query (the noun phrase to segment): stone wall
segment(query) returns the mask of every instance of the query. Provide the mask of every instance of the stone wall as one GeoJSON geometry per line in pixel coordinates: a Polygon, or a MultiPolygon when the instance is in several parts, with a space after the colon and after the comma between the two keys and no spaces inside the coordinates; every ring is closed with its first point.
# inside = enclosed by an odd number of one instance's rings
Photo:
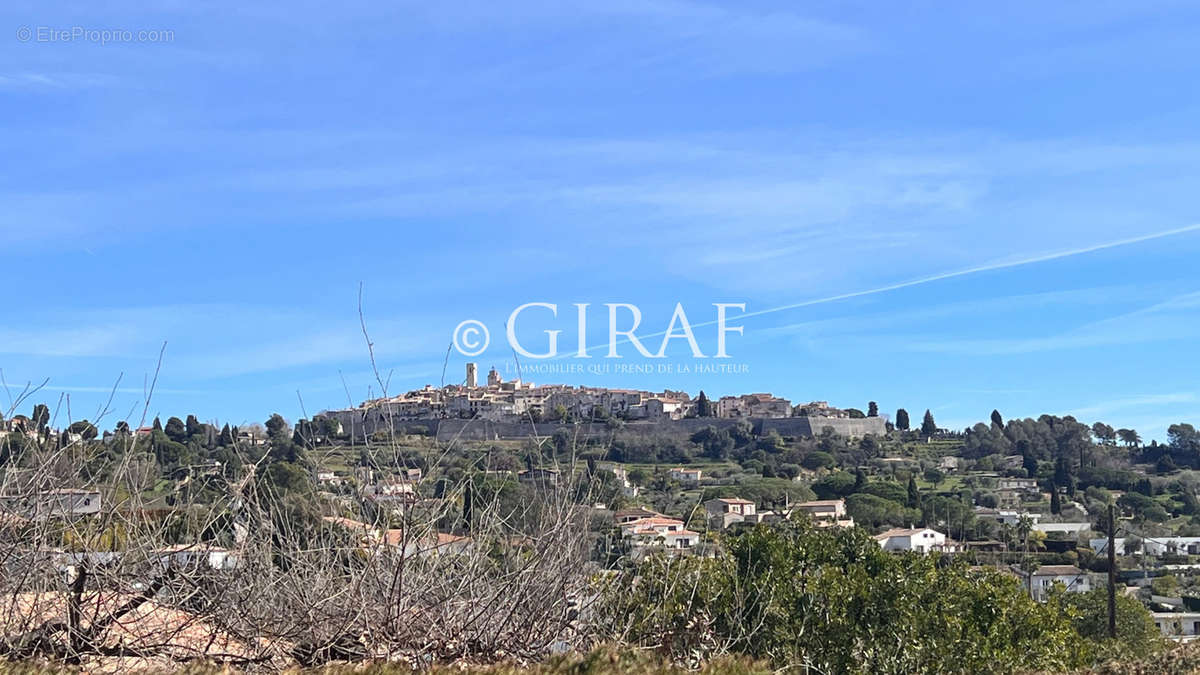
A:
{"type": "MultiPolygon", "coordinates": [[[[611,435],[612,430],[602,422],[573,424],[516,422],[501,422],[478,419],[435,419],[395,420],[389,426],[387,417],[376,412],[351,410],[326,413],[340,421],[344,431],[358,441],[375,432],[392,428],[401,433],[424,433],[436,436],[439,441],[464,440],[476,441],[521,439],[533,436],[549,437],[561,428],[580,438],[611,435]]],[[[775,430],[782,436],[809,437],[820,435],[825,427],[831,427],[839,436],[857,438],[870,434],[883,435],[886,431],[885,420],[880,417],[858,419],[791,417],[787,418],[746,418],[757,435],[775,430]]],[[[734,426],[743,420],[716,418],[690,418],[692,419],[627,422],[621,428],[626,432],[653,434],[691,434],[707,426],[726,429],[734,426]]]]}
{"type": "MultiPolygon", "coordinates": [[[[498,422],[479,420],[441,420],[437,425],[437,440],[489,440],[529,438],[534,435],[547,437],[562,429],[581,438],[610,435],[613,431],[604,423],[574,424],[542,423],[538,424],[498,422]]],[[[880,417],[859,419],[791,417],[793,418],[748,418],[756,434],[764,434],[774,430],[783,436],[810,437],[820,434],[826,426],[833,428],[838,435],[856,438],[871,434],[882,435],[886,432],[885,421],[880,417]]],[[[681,420],[630,422],[623,425],[622,431],[626,433],[665,434],[678,434],[689,435],[708,426],[725,429],[738,425],[739,419],[693,418],[681,420]]]]}

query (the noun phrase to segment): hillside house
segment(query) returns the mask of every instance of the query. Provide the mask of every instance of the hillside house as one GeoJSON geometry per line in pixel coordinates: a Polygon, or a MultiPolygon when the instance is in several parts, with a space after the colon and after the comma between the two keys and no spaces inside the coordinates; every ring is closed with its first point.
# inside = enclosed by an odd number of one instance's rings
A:
{"type": "Polygon", "coordinates": [[[1034,524],[1033,529],[1037,531],[1049,534],[1054,533],[1060,533],[1065,536],[1070,537],[1078,537],[1083,533],[1091,529],[1092,525],[1088,522],[1061,522],[1059,523],[1044,523],[1034,524]]]}
{"type": "Polygon", "coordinates": [[[724,529],[736,523],[743,522],[758,522],[755,502],[738,498],[716,498],[708,501],[704,504],[708,517],[711,526],[717,529],[724,529]]]}
{"type": "Polygon", "coordinates": [[[49,489],[32,494],[4,495],[0,496],[0,510],[32,520],[46,520],[52,518],[71,518],[94,515],[100,512],[101,504],[101,494],[99,490],[70,488],[49,489]]]}
{"type": "Polygon", "coordinates": [[[560,472],[554,469],[540,468],[525,470],[518,472],[518,481],[525,484],[534,485],[540,487],[556,487],[559,483],[560,472]]]}
{"type": "Polygon", "coordinates": [[[628,471],[620,465],[613,463],[603,463],[596,466],[597,470],[602,471],[606,471],[612,473],[621,489],[624,496],[628,498],[633,498],[638,496],[640,489],[629,480],[628,471]]]}
{"type": "Polygon", "coordinates": [[[614,521],[619,525],[625,524],[645,518],[662,517],[662,514],[651,510],[639,507],[621,510],[614,513],[614,521]]]}
{"type": "MultiPolygon", "coordinates": [[[[1127,548],[1125,538],[1118,537],[1114,540],[1118,554],[1127,554],[1135,551],[1142,552],[1146,555],[1156,557],[1173,554],[1200,555],[1200,537],[1157,537],[1136,541],[1130,541],[1127,548]]],[[[1089,546],[1099,554],[1107,554],[1107,538],[1102,538],[1089,539],[1089,546]]]]}
{"type": "Polygon", "coordinates": [[[997,501],[999,507],[1007,509],[1019,508],[1031,493],[1025,490],[1009,488],[995,490],[997,501]]]}
{"type": "Polygon", "coordinates": [[[236,569],[240,564],[238,557],[227,549],[206,544],[179,544],[165,547],[155,552],[163,564],[185,569],[208,568],[216,570],[225,570],[236,569]]]}
{"type": "Polygon", "coordinates": [[[993,520],[1001,524],[1013,527],[1017,526],[1020,522],[1022,517],[1027,518],[1031,525],[1037,525],[1043,514],[1026,511],[1020,511],[1008,509],[993,509],[982,507],[975,507],[975,514],[977,518],[984,519],[993,520]]]}
{"type": "Polygon", "coordinates": [[[1164,637],[1177,641],[1189,641],[1200,636],[1200,613],[1190,612],[1153,612],[1152,617],[1156,625],[1164,637]]]}
{"type": "Polygon", "coordinates": [[[701,481],[702,475],[702,470],[698,469],[691,469],[679,467],[668,470],[668,478],[687,485],[696,485],[701,481]]]}
{"type": "Polygon", "coordinates": [[[1001,477],[997,479],[997,489],[1005,489],[1031,491],[1037,491],[1038,488],[1036,479],[1032,478],[1001,477]]]}
{"type": "Polygon", "coordinates": [[[625,523],[620,526],[623,537],[630,541],[631,546],[635,549],[644,549],[650,547],[661,547],[671,551],[690,549],[699,543],[699,534],[685,528],[682,520],[663,517],[647,517],[625,523]]]}
{"type": "Polygon", "coordinates": [[[804,502],[794,506],[795,510],[808,514],[814,524],[820,527],[834,526],[839,527],[854,527],[854,519],[848,516],[846,509],[845,501],[841,499],[836,500],[819,500],[804,502]]]}
{"type": "Polygon", "coordinates": [[[1056,584],[1062,584],[1067,592],[1086,593],[1092,589],[1089,575],[1073,565],[1045,565],[1038,568],[1032,573],[1027,576],[1025,585],[1031,596],[1040,602],[1045,601],[1052,587],[1056,584]]]}
{"type": "Polygon", "coordinates": [[[920,553],[942,552],[947,553],[957,552],[960,548],[957,542],[950,539],[944,534],[929,528],[895,528],[875,536],[876,540],[885,551],[909,551],[920,553]]]}
{"type": "Polygon", "coordinates": [[[938,466],[938,469],[947,474],[952,474],[960,472],[962,462],[961,458],[953,456],[945,456],[940,459],[938,466]]]}

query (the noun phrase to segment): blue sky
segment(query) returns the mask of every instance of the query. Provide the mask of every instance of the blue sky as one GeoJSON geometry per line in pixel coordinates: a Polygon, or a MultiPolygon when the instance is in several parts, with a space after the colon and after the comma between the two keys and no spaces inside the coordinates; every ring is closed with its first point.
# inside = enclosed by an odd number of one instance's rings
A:
{"type": "MultiPolygon", "coordinates": [[[[0,367],[11,389],[50,378],[40,396],[71,418],[94,418],[120,376],[110,418],[141,415],[143,390],[165,340],[166,352],[150,413],[257,422],[278,410],[290,419],[378,393],[356,312],[359,283],[379,366],[392,392],[440,381],[452,329],[465,318],[484,320],[494,336],[480,366],[512,364],[502,338],[504,318],[522,302],[557,302],[564,345],[574,345],[572,302],[592,303],[590,342],[604,341],[603,302],[641,306],[647,332],[663,331],[677,301],[695,324],[713,320],[714,302],[746,302],[743,336],[730,335],[730,361],[746,366],[744,374],[616,373],[532,379],[723,394],[766,390],[789,398],[934,413],[943,426],[962,427],[998,409],[1007,417],[1055,413],[1131,427],[1158,439],[1173,421],[1200,422],[1200,397],[1192,348],[1200,334],[1200,221],[1195,198],[1200,180],[1198,11],[1181,3],[933,4],[608,1],[546,3],[285,3],[256,7],[199,2],[73,4],[11,1],[0,10],[8,37],[0,39],[0,146],[9,159],[0,171],[0,268],[9,300],[0,325],[0,367]],[[174,31],[169,43],[21,40],[18,30],[75,28],[174,31]]],[[[666,361],[688,364],[686,344],[676,340],[666,361]]],[[[464,356],[452,354],[446,381],[459,380],[464,356]]],[[[695,329],[707,348],[715,342],[710,326],[695,329]]],[[[548,325],[530,320],[530,343],[548,325]]]]}

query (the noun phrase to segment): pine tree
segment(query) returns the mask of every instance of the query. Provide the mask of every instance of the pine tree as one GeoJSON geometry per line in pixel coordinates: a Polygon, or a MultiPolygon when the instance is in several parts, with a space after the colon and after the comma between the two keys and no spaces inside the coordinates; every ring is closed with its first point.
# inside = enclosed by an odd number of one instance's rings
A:
{"type": "Polygon", "coordinates": [[[907,490],[908,493],[907,506],[914,509],[920,508],[921,499],[920,492],[915,480],[915,476],[910,475],[907,490]]]}
{"type": "Polygon", "coordinates": [[[186,417],[185,424],[185,432],[188,437],[193,437],[201,432],[201,424],[195,415],[190,414],[186,417]]]}
{"type": "Polygon", "coordinates": [[[164,431],[171,440],[178,442],[184,442],[187,437],[186,428],[184,422],[177,417],[171,416],[164,427],[164,431]]]}
{"type": "Polygon", "coordinates": [[[234,439],[232,431],[229,424],[227,422],[222,429],[219,435],[218,444],[226,447],[234,445],[234,439]]]}
{"type": "Polygon", "coordinates": [[[1023,467],[1026,471],[1028,477],[1036,477],[1038,469],[1038,461],[1026,451],[1021,454],[1023,455],[1022,462],[1023,467]]]}
{"type": "Polygon", "coordinates": [[[895,427],[902,431],[907,431],[910,427],[910,421],[908,412],[903,408],[899,408],[896,413],[895,427]]]}
{"type": "Polygon", "coordinates": [[[1061,499],[1059,493],[1058,486],[1052,482],[1051,487],[1050,510],[1052,514],[1057,515],[1061,514],[1061,499]]]}
{"type": "Polygon", "coordinates": [[[50,416],[49,407],[44,404],[35,404],[33,411],[33,415],[31,419],[35,429],[40,433],[47,431],[50,416]]]}
{"type": "Polygon", "coordinates": [[[937,432],[937,426],[931,411],[927,409],[924,415],[921,430],[922,436],[931,437],[937,432]]]}
{"type": "Polygon", "coordinates": [[[1004,426],[1002,417],[998,410],[994,409],[991,414],[991,420],[992,424],[1002,429],[1004,426]]]}
{"type": "Polygon", "coordinates": [[[860,467],[856,469],[855,476],[855,482],[853,490],[853,493],[861,492],[868,482],[867,477],[863,469],[860,467]]]}
{"type": "Polygon", "coordinates": [[[867,417],[878,417],[878,404],[874,401],[869,401],[868,408],[867,417]]]}
{"type": "Polygon", "coordinates": [[[703,390],[701,390],[697,399],[696,410],[697,417],[712,417],[712,406],[710,401],[703,390]]]}

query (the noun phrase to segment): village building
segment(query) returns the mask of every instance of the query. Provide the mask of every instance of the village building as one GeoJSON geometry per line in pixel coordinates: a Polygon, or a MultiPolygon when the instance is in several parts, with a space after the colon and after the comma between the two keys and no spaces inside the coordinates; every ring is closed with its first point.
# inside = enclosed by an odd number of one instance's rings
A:
{"type": "Polygon", "coordinates": [[[768,393],[758,393],[738,396],[728,396],[720,398],[717,402],[716,407],[717,416],[721,418],[747,418],[751,417],[770,418],[783,418],[792,416],[792,406],[789,400],[776,397],[768,393]]]}

